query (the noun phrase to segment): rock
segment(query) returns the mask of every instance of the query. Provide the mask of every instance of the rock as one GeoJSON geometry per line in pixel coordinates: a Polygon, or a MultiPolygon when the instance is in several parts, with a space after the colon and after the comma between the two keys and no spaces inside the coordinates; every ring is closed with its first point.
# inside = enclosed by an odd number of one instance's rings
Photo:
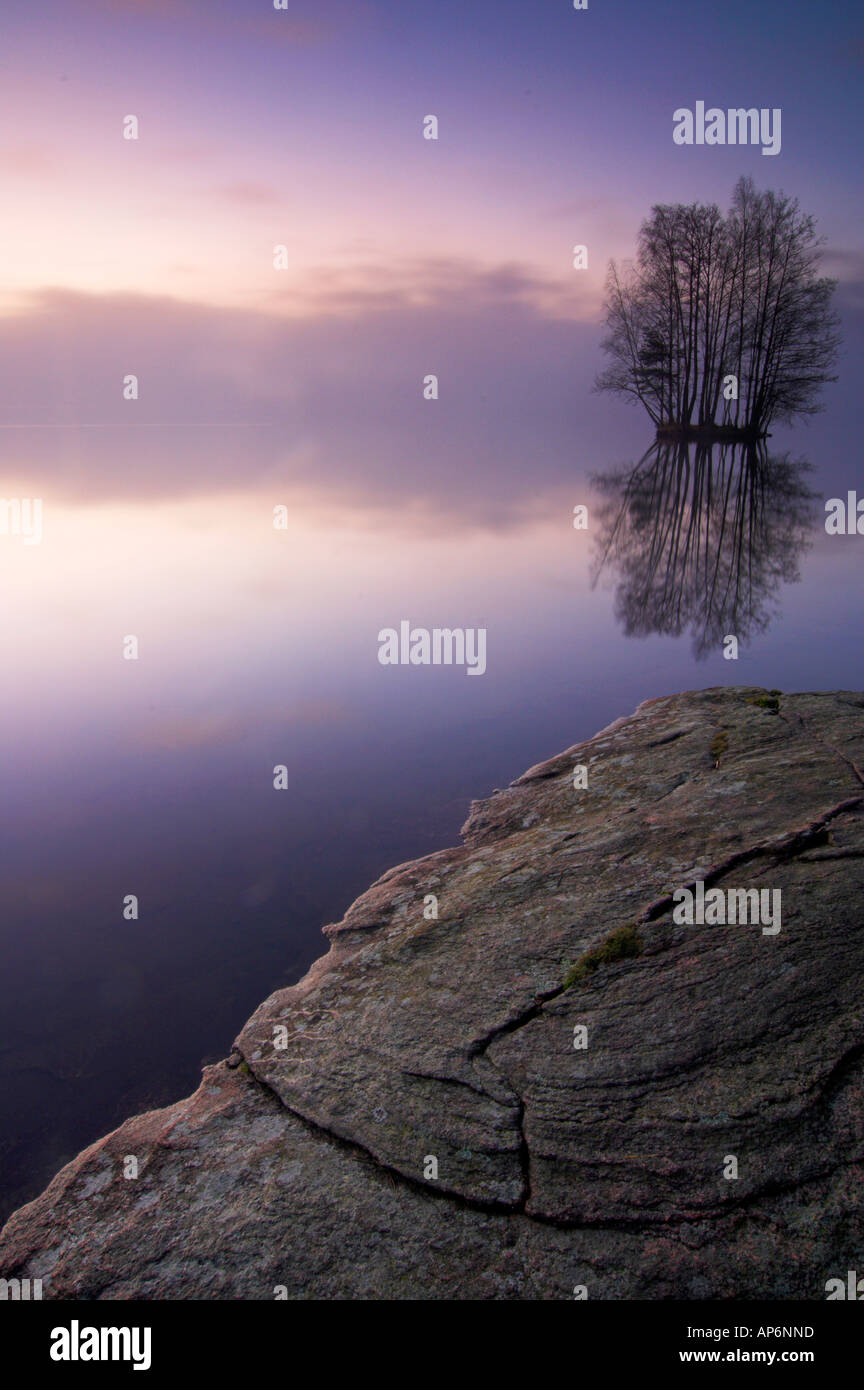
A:
{"type": "Polygon", "coordinates": [[[860,902],[864,865],[864,697],[842,692],[773,697],[755,688],[720,688],[657,699],[471,806],[461,845],[390,870],[326,930],[331,947],[301,981],[264,1001],[240,1033],[228,1061],[207,1069],[194,1097],[129,1121],[62,1169],[42,1196],[13,1215],[0,1236],[0,1277],[40,1278],[49,1298],[361,1298],[558,1299],[584,1284],[591,1298],[824,1298],[825,1281],[857,1266],[864,1229],[860,1199],[864,1137],[864,930],[860,902]],[[679,926],[673,919],[673,891],[701,880],[710,887],[781,889],[782,930],[770,936],[757,924],[679,926]],[[587,766],[588,788],[575,789],[572,768],[587,766]],[[123,1177],[126,1156],[138,1158],[138,1177],[123,1177]]]}

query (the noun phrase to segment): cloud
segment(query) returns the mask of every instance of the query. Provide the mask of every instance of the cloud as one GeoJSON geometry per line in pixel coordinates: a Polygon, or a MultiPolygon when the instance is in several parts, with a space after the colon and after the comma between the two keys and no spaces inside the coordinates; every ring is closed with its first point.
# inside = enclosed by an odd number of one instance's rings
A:
{"type": "Polygon", "coordinates": [[[234,203],[255,205],[272,204],[280,201],[281,195],[274,187],[260,183],[239,181],[218,187],[214,191],[217,195],[234,203]]]}
{"type": "Polygon", "coordinates": [[[567,283],[540,275],[520,261],[489,266],[465,257],[430,257],[382,263],[371,259],[340,267],[329,265],[306,273],[302,286],[293,285],[270,296],[269,302],[293,313],[299,308],[311,315],[335,314],[348,317],[377,310],[446,307],[455,314],[472,314],[484,306],[517,309],[549,319],[596,321],[599,305],[586,278],[574,275],[567,283]]]}
{"type": "Polygon", "coordinates": [[[629,412],[590,391],[599,362],[599,325],[586,319],[592,300],[577,276],[558,285],[515,263],[486,267],[444,259],[397,266],[368,265],[312,275],[303,287],[282,292],[260,313],[139,295],[90,295],[46,288],[17,313],[0,319],[0,352],[6,366],[0,382],[0,476],[8,496],[14,486],[56,502],[176,499],[244,490],[261,492],[274,504],[304,494],[320,505],[446,519],[450,525],[509,525],[570,485],[578,458],[595,467],[609,461],[596,440],[613,437],[615,420],[635,429],[629,412]],[[139,400],[123,400],[123,379],[132,372],[139,378],[139,400]],[[424,400],[423,382],[430,375],[438,376],[439,400],[424,400]]]}

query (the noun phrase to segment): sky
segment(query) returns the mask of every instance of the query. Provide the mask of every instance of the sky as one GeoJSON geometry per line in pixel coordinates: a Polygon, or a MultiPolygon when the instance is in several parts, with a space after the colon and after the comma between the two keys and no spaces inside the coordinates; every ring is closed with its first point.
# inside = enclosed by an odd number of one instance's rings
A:
{"type": "Polygon", "coordinates": [[[859,107],[864,31],[847,3],[592,0],[583,12],[563,0],[303,1],[278,11],[262,0],[3,0],[0,22],[0,497],[43,499],[42,544],[0,534],[0,746],[5,778],[0,827],[4,1036],[0,1073],[0,1209],[142,1101],[175,1099],[194,1083],[202,1053],[220,1057],[257,1001],[321,954],[320,928],[390,865],[455,841],[469,803],[659,693],[714,684],[861,689],[859,537],[827,537],[817,518],[796,579],[778,587],[771,623],[729,663],[718,650],[697,662],[689,633],[627,638],[617,615],[614,574],[591,588],[592,533],[573,530],[573,505],[595,506],[594,475],[639,459],[650,441],[647,417],[591,390],[602,361],[602,290],[607,260],[632,256],[640,222],[656,201],[726,201],[741,174],[797,197],[826,239],[824,270],[837,278],[845,347],[822,414],[771,442],[814,465],[813,487],[831,497],[859,484],[864,295],[859,107]],[[487,674],[379,665],[377,632],[406,618],[421,626],[487,626],[487,674]],[[697,103],[782,108],[782,150],[674,145],[673,111],[697,103]],[[122,935],[117,903],[137,887],[146,906],[140,937],[122,935]],[[47,1016],[62,1020],[68,1068],[59,1081],[47,1016]],[[274,764],[286,764],[293,792],[282,801],[271,786],[274,764]],[[139,637],[140,659],[122,660],[123,636],[139,637]],[[422,395],[428,373],[439,377],[439,400],[422,395]],[[438,140],[422,138],[426,116],[438,117],[438,140]],[[587,268],[573,269],[575,244],[587,246],[587,268]],[[138,118],[138,140],[122,138],[126,117],[138,118]],[[274,531],[273,507],[287,507],[288,526],[274,531]],[[127,375],[138,377],[138,399],[123,399],[127,375]]]}
{"type": "Polygon", "coordinates": [[[629,253],[638,221],[653,201],[724,199],[741,171],[778,182],[815,209],[836,253],[856,252],[862,190],[849,182],[859,156],[856,96],[864,50],[852,7],[834,3],[679,3],[675,0],[599,0],[576,12],[564,0],[404,3],[303,2],[278,11],[261,0],[6,0],[0,65],[0,164],[7,196],[2,229],[5,311],[49,286],[93,294],[136,293],[283,314],[349,303],[357,310],[380,294],[422,294],[428,262],[469,263],[481,270],[517,264],[568,286],[559,310],[592,318],[606,260],[629,253]],[[755,149],[684,149],[671,143],[672,111],[700,99],[726,106],[782,107],[783,152],[773,159],[755,149]],[[589,274],[575,286],[569,247],[577,241],[589,247],[589,274]],[[139,121],[139,139],[123,140],[123,119],[131,113],[139,121]],[[439,140],[422,139],[422,119],[438,116],[439,140]],[[272,247],[286,246],[288,269],[272,270],[272,247]]]}

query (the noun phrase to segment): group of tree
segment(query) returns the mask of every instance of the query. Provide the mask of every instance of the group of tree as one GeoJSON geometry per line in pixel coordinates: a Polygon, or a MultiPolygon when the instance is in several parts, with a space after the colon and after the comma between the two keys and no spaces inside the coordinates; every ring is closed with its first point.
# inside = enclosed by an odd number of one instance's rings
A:
{"type": "Polygon", "coordinates": [[[735,188],[730,209],[724,217],[716,205],[656,205],[640,230],[636,261],[621,268],[611,262],[607,281],[605,346],[610,362],[597,379],[597,387],[642,403],[657,428],[706,429],[721,427],[756,436],[766,433],[770,421],[816,412],[818,391],[830,379],[840,340],[831,298],[837,282],[818,275],[822,244],[812,217],[801,213],[797,200],[772,192],[758,192],[750,178],[741,178],[735,188]]]}

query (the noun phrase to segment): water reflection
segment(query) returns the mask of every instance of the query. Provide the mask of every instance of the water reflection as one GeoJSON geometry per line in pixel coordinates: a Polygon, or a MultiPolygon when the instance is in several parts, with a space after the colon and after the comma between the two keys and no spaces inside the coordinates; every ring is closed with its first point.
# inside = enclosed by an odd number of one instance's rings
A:
{"type": "Polygon", "coordinates": [[[769,454],[765,443],[653,443],[635,466],[596,475],[592,481],[601,498],[591,585],[605,576],[616,581],[615,613],[627,636],[692,634],[694,656],[699,660],[718,650],[726,634],[734,634],[741,643],[766,630],[775,615],[781,586],[800,581],[799,560],[808,547],[815,495],[804,480],[812,470],[809,462],[769,454]]]}

